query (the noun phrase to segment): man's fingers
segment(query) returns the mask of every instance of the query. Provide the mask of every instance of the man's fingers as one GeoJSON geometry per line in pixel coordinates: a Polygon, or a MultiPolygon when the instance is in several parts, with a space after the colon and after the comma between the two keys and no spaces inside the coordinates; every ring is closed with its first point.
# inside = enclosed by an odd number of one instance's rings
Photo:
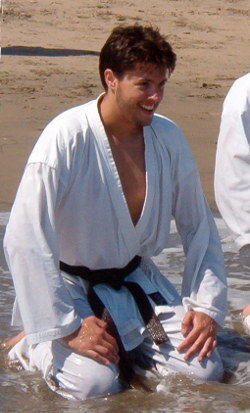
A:
{"type": "Polygon", "coordinates": [[[107,323],[101,319],[100,319],[96,317],[95,320],[96,325],[100,327],[100,328],[107,329],[107,323]]]}
{"type": "Polygon", "coordinates": [[[80,333],[80,337],[81,337],[83,341],[85,341],[89,339],[90,342],[95,343],[99,340],[99,344],[102,344],[102,341],[105,342],[109,343],[112,347],[112,349],[118,353],[119,352],[119,348],[116,339],[110,334],[107,331],[108,326],[106,322],[94,316],[95,317],[90,317],[84,320],[82,324],[82,327],[80,333]]]}
{"type": "Polygon", "coordinates": [[[214,320],[210,317],[204,313],[195,311],[189,310],[185,315],[182,322],[182,333],[185,337],[182,343],[178,346],[177,350],[180,351],[186,350],[184,357],[185,361],[186,360],[190,359],[193,355],[197,354],[198,361],[202,361],[206,357],[210,357],[212,352],[216,345],[216,324],[214,320]]]}
{"type": "Polygon", "coordinates": [[[111,344],[111,345],[117,353],[119,352],[119,348],[116,340],[112,335],[107,332],[107,323],[104,321],[100,319],[96,318],[96,324],[101,330],[99,331],[101,338],[102,336],[104,340],[111,344]]]}
{"type": "MultiPolygon", "coordinates": [[[[194,342],[194,344],[189,347],[184,356],[184,359],[187,360],[191,358],[194,355],[198,353],[198,357],[197,358],[200,363],[205,357],[210,357],[212,353],[212,352],[216,346],[217,342],[215,341],[217,340],[212,337],[208,337],[206,340],[202,335],[194,342]]],[[[178,349],[179,350],[181,346],[179,346],[178,349]]],[[[187,347],[186,345],[185,348],[187,347]]]]}
{"type": "Polygon", "coordinates": [[[90,335],[89,340],[91,346],[98,345],[100,345],[108,349],[109,351],[117,354],[119,352],[119,348],[117,342],[115,338],[105,331],[101,331],[97,336],[97,334],[93,335],[90,335]]]}
{"type": "Polygon", "coordinates": [[[114,352],[112,351],[104,345],[97,345],[94,349],[94,350],[98,355],[98,356],[103,358],[117,365],[120,359],[120,358],[117,352],[114,352]]]}
{"type": "Polygon", "coordinates": [[[104,336],[104,340],[108,342],[117,353],[119,352],[119,348],[118,344],[116,340],[113,336],[106,332],[103,333],[105,333],[104,336]]]}
{"type": "Polygon", "coordinates": [[[184,340],[178,347],[177,350],[180,351],[187,349],[184,358],[186,360],[190,359],[194,354],[198,354],[198,361],[202,361],[204,357],[209,357],[209,352],[211,356],[213,350],[216,346],[216,340],[214,336],[208,336],[206,332],[201,331],[198,329],[194,328],[188,335],[184,340]]]}
{"type": "Polygon", "coordinates": [[[194,344],[191,346],[190,347],[186,352],[183,359],[188,360],[200,350],[200,344],[198,340],[196,340],[194,344]]]}
{"type": "Polygon", "coordinates": [[[108,365],[111,361],[111,363],[118,364],[120,359],[119,356],[109,352],[106,351],[108,350],[104,348],[106,347],[98,346],[93,350],[89,350],[86,352],[86,356],[88,356],[92,358],[98,362],[103,364],[108,365]]]}
{"type": "Polygon", "coordinates": [[[116,365],[119,361],[119,356],[118,352],[108,341],[104,340],[99,337],[94,337],[92,338],[90,337],[88,342],[85,341],[81,343],[78,349],[78,352],[87,356],[94,358],[95,360],[105,364],[109,364],[107,363],[112,362],[116,365]]]}
{"type": "Polygon", "coordinates": [[[100,319],[94,316],[90,316],[84,319],[78,330],[62,339],[72,350],[77,352],[83,355],[94,358],[97,361],[106,364],[110,362],[117,364],[119,361],[119,348],[116,339],[112,335],[107,332],[107,323],[100,319]]]}
{"type": "Polygon", "coordinates": [[[200,334],[199,333],[196,329],[192,330],[184,340],[178,347],[177,350],[180,351],[181,351],[193,345],[193,343],[195,343],[200,334]]]}
{"type": "Polygon", "coordinates": [[[83,347],[87,348],[94,349],[100,346],[104,349],[106,349],[108,353],[118,354],[119,350],[118,344],[117,343],[115,339],[108,333],[102,330],[99,334],[95,334],[91,335],[87,338],[85,338],[82,342],[83,347]]]}
{"type": "Polygon", "coordinates": [[[211,338],[209,338],[205,343],[203,347],[199,353],[198,358],[197,358],[199,362],[202,362],[203,359],[211,356],[212,352],[216,346],[217,343],[215,339],[211,338]]]}

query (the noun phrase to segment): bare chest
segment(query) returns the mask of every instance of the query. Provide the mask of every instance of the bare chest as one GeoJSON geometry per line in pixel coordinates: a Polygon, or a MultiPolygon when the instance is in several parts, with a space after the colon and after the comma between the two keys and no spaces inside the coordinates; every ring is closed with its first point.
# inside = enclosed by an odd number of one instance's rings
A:
{"type": "Polygon", "coordinates": [[[143,141],[138,145],[111,145],[113,156],[122,186],[123,191],[133,224],[136,225],[141,215],[146,195],[146,173],[144,149],[144,143],[143,141]]]}

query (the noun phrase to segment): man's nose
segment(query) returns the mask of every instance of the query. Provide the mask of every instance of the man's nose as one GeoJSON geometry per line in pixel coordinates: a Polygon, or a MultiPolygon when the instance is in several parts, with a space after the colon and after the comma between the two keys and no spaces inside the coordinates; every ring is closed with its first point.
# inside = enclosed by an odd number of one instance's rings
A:
{"type": "Polygon", "coordinates": [[[160,101],[162,97],[162,93],[160,91],[156,90],[152,92],[149,97],[150,100],[153,104],[153,102],[156,103],[160,101]]]}

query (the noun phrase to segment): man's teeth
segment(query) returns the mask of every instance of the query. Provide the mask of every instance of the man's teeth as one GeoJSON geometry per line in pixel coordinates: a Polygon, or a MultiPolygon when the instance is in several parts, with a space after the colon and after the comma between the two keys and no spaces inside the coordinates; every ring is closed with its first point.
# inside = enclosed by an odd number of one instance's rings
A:
{"type": "Polygon", "coordinates": [[[143,105],[142,104],[142,108],[150,111],[154,109],[154,105],[149,106],[143,105]]]}

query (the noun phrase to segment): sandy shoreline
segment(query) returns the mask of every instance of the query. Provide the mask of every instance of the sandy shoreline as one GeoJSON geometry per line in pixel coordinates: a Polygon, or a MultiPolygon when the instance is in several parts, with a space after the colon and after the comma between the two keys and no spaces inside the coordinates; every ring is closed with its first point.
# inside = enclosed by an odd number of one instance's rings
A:
{"type": "Polygon", "coordinates": [[[113,27],[119,24],[128,24],[136,22],[158,25],[163,33],[167,35],[177,54],[178,60],[176,70],[167,87],[165,97],[158,111],[173,119],[184,131],[198,165],[204,190],[210,205],[214,210],[213,180],[214,158],[220,119],[221,107],[225,94],[235,78],[249,71],[249,48],[250,34],[249,21],[250,13],[248,0],[230,0],[205,2],[201,0],[156,0],[147,5],[145,1],[91,0],[84,2],[76,0],[47,1],[39,2],[35,0],[22,2],[4,0],[3,6],[2,31],[1,85],[0,188],[0,210],[9,210],[28,155],[41,131],[51,118],[62,111],[96,97],[102,90],[98,74],[98,52],[113,27]]]}

